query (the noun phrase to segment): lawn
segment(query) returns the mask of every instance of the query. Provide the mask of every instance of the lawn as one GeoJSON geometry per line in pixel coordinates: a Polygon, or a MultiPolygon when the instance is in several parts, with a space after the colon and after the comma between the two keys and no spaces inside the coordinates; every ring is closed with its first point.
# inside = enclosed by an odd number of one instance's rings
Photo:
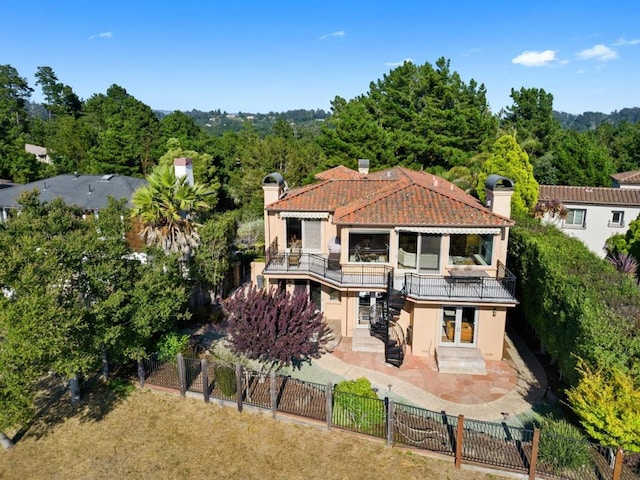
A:
{"type": "Polygon", "coordinates": [[[231,407],[220,407],[216,401],[207,406],[200,400],[179,397],[147,390],[136,390],[127,396],[118,395],[104,387],[98,387],[76,406],[71,406],[66,400],[52,404],[28,430],[12,450],[0,449],[0,479],[176,479],[180,478],[253,479],[367,479],[460,479],[483,480],[497,477],[469,469],[455,470],[452,459],[444,461],[385,446],[381,440],[371,440],[334,429],[330,432],[321,427],[305,425],[295,421],[273,420],[269,415],[246,411],[241,414],[231,407]]]}

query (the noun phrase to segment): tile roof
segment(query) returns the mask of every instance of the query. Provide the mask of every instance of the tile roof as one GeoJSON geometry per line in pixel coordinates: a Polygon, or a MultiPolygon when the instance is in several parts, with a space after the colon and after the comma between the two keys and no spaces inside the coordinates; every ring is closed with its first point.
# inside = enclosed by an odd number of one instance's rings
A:
{"type": "Polygon", "coordinates": [[[539,200],[550,200],[557,199],[564,203],[596,204],[630,206],[640,206],[640,189],[597,187],[571,186],[543,185],[539,185],[539,200]]]}
{"type": "Polygon", "coordinates": [[[420,172],[398,167],[365,175],[343,167],[337,167],[317,175],[321,181],[314,184],[290,190],[282,199],[268,206],[267,211],[323,211],[333,213],[335,224],[384,225],[402,226],[504,226],[513,225],[512,221],[493,213],[476,199],[446,180],[425,172],[420,172]]]}
{"type": "Polygon", "coordinates": [[[56,198],[61,198],[69,205],[75,205],[85,210],[98,210],[107,206],[109,196],[119,199],[125,198],[129,200],[133,192],[141,185],[146,184],[146,180],[138,178],[119,175],[84,175],[64,174],[30,183],[0,190],[0,208],[16,208],[18,205],[17,201],[22,192],[38,189],[40,193],[40,200],[44,202],[50,201],[56,198]]]}
{"type": "Polygon", "coordinates": [[[640,170],[634,170],[636,171],[623,172],[617,173],[610,176],[612,178],[619,184],[640,184],[640,170]]]}

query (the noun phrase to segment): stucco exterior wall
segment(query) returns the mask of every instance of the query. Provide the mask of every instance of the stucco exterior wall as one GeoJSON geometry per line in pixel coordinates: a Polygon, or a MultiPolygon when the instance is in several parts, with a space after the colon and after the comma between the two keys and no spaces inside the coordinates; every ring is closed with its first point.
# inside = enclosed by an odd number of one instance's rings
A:
{"type": "Polygon", "coordinates": [[[478,319],[477,346],[481,351],[486,359],[495,360],[501,360],[502,358],[504,343],[504,335],[506,316],[506,310],[496,309],[496,317],[493,316],[493,309],[483,309],[478,312],[478,319]]]}
{"type": "Polygon", "coordinates": [[[566,225],[564,220],[553,219],[546,214],[543,220],[546,223],[556,225],[562,232],[568,235],[579,239],[593,252],[602,258],[606,257],[606,252],[604,248],[607,239],[613,235],[618,234],[623,234],[629,229],[629,223],[637,218],[640,213],[640,207],[624,207],[612,205],[594,205],[563,203],[567,209],[586,209],[585,223],[584,227],[570,225],[566,225]],[[618,211],[624,212],[624,223],[621,225],[611,225],[612,212],[618,211]]]}

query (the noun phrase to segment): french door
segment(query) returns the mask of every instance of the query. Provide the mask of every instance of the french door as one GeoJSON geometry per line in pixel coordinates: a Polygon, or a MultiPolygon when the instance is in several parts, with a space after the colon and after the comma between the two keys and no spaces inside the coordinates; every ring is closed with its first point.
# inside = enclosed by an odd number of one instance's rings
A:
{"type": "Polygon", "coordinates": [[[444,306],[442,310],[442,315],[440,327],[440,345],[445,346],[453,346],[472,347],[476,345],[477,329],[477,309],[474,307],[469,307],[463,306],[459,307],[451,306],[444,306]]]}

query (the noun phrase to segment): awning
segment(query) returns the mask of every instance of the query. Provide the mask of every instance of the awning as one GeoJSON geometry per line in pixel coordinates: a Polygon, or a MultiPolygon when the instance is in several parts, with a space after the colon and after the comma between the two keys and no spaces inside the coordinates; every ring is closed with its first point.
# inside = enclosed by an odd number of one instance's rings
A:
{"type": "Polygon", "coordinates": [[[330,216],[328,212],[296,212],[290,211],[292,212],[281,212],[278,214],[280,218],[289,218],[310,219],[326,219],[330,216]]]}
{"type": "Polygon", "coordinates": [[[408,232],[434,234],[477,234],[496,235],[501,234],[501,228],[464,227],[446,227],[397,227],[394,229],[398,232],[408,232]]]}

